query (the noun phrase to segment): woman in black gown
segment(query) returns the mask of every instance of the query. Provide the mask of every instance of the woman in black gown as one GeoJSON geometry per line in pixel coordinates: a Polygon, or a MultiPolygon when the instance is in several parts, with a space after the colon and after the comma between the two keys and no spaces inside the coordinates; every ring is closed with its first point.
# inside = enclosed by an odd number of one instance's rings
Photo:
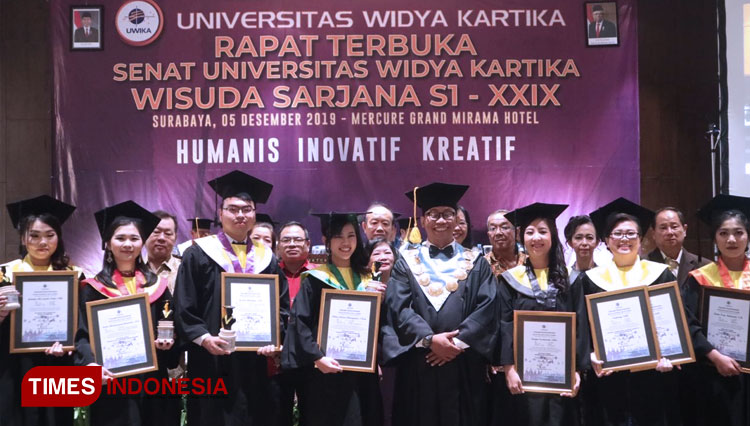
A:
{"type": "Polygon", "coordinates": [[[354,290],[365,290],[360,284],[369,281],[368,262],[360,236],[356,213],[332,213],[316,215],[321,218],[322,232],[330,257],[329,263],[305,272],[293,306],[282,354],[282,369],[299,368],[304,376],[299,400],[300,416],[300,426],[348,426],[369,425],[378,426],[382,424],[382,407],[377,374],[343,371],[337,361],[323,353],[316,341],[317,336],[321,295],[323,289],[354,290]]]}
{"type": "MultiPolygon", "coordinates": [[[[95,216],[105,247],[105,253],[102,269],[94,278],[85,280],[80,290],[78,330],[76,334],[76,365],[100,365],[95,363],[89,337],[86,303],[99,300],[135,294],[148,293],[151,310],[152,326],[156,337],[158,321],[164,319],[164,310],[172,307],[172,298],[166,279],[153,274],[140,256],[143,243],[161,220],[130,200],[97,212],[95,216]]],[[[98,400],[90,406],[91,425],[107,425],[138,426],[142,425],[165,426],[178,426],[180,418],[180,398],[169,395],[108,395],[105,385],[98,400]]],[[[174,339],[168,340],[155,339],[159,370],[136,376],[142,383],[149,378],[156,378],[160,384],[168,376],[167,369],[177,367],[179,351],[174,339]]],[[[113,376],[104,365],[102,369],[103,386],[113,376]]]]}
{"type": "Polygon", "coordinates": [[[505,416],[504,424],[529,425],[537,426],[544,425],[572,426],[578,424],[578,405],[575,397],[580,386],[580,372],[588,365],[588,326],[582,290],[579,283],[569,284],[561,243],[557,235],[555,218],[568,206],[536,203],[507,214],[509,220],[520,229],[526,251],[529,256],[525,263],[504,272],[499,278],[499,295],[501,322],[500,350],[501,362],[504,367],[507,386],[512,395],[507,405],[510,412],[505,416]],[[565,393],[560,395],[524,392],[514,365],[514,314],[515,310],[569,312],[576,312],[576,380],[573,393],[565,393]]]}
{"type": "MultiPolygon", "coordinates": [[[[668,359],[662,358],[655,370],[637,372],[623,371],[602,373],[602,363],[590,349],[592,370],[586,373],[584,383],[585,425],[615,425],[619,426],[680,425],[677,376],[669,373],[674,369],[668,359]]],[[[638,286],[648,286],[675,281],[675,277],[669,270],[667,265],[640,259],[639,254],[643,229],[648,227],[654,216],[653,212],[623,198],[619,198],[594,212],[590,215],[597,228],[600,238],[604,239],[613,255],[612,261],[587,271],[577,278],[586,295],[638,286]]]]}

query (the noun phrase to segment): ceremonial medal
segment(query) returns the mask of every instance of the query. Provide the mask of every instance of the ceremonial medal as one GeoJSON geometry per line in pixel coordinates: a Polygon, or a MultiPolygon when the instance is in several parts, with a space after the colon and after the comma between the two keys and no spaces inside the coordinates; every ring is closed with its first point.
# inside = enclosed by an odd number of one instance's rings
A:
{"type": "Polygon", "coordinates": [[[422,286],[426,286],[430,285],[431,280],[428,274],[422,274],[417,277],[417,279],[418,283],[422,286]]]}
{"type": "Polygon", "coordinates": [[[473,267],[473,263],[470,261],[462,261],[460,267],[461,267],[467,271],[470,271],[473,267]]]}
{"type": "Polygon", "coordinates": [[[416,275],[420,275],[424,273],[424,267],[420,264],[414,264],[409,266],[413,274],[416,275]]]}
{"type": "Polygon", "coordinates": [[[468,275],[467,271],[463,270],[458,270],[454,275],[457,280],[465,280],[468,276],[468,275]]]}
{"type": "Polygon", "coordinates": [[[472,261],[474,257],[474,253],[471,251],[465,251],[462,253],[462,257],[466,260],[468,261],[472,261]]]}
{"type": "Polygon", "coordinates": [[[443,292],[443,286],[438,283],[434,283],[428,286],[428,292],[431,296],[436,297],[440,296],[443,292]]]}
{"type": "Polygon", "coordinates": [[[456,280],[450,279],[452,280],[447,281],[445,287],[450,293],[455,292],[458,288],[458,283],[456,280]]]}

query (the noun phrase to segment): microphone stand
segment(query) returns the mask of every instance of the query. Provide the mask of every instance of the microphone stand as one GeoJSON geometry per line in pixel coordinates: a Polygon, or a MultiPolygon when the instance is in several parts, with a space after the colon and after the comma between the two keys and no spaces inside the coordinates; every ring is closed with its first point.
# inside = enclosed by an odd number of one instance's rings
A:
{"type": "Polygon", "coordinates": [[[715,197],[717,192],[716,187],[716,161],[719,149],[719,136],[721,132],[719,128],[713,123],[710,123],[708,129],[705,133],[710,143],[711,163],[712,191],[712,197],[715,197]]]}

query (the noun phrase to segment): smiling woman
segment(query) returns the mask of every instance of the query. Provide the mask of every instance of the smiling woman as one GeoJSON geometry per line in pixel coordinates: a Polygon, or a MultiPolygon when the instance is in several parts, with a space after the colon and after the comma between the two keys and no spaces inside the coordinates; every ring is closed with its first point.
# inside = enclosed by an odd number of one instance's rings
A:
{"type": "Polygon", "coordinates": [[[313,214],[320,218],[322,234],[330,256],[329,263],[303,273],[299,292],[295,298],[282,354],[282,365],[283,369],[298,368],[305,373],[309,380],[299,399],[301,423],[307,424],[348,425],[382,425],[381,397],[378,386],[378,374],[344,371],[336,360],[322,352],[314,337],[318,335],[321,293],[323,289],[354,290],[371,279],[367,269],[368,261],[361,239],[357,218],[361,213],[331,213],[313,214]]]}
{"type": "MultiPolygon", "coordinates": [[[[96,212],[95,217],[102,239],[102,245],[105,253],[102,268],[95,278],[84,280],[80,292],[79,315],[75,360],[76,365],[99,366],[95,362],[90,340],[88,326],[87,302],[143,293],[148,294],[154,335],[158,334],[158,323],[162,316],[162,311],[172,305],[172,298],[166,278],[160,278],[151,271],[140,255],[144,242],[160,222],[159,218],[132,201],[127,201],[96,212]]],[[[152,398],[142,399],[140,395],[124,395],[116,397],[101,398],[90,406],[91,423],[98,425],[125,424],[139,425],[144,424],[140,419],[149,419],[150,424],[178,424],[180,412],[180,398],[152,398]]],[[[148,378],[154,378],[160,381],[168,378],[167,369],[176,367],[179,355],[178,346],[173,339],[157,339],[154,343],[157,350],[158,370],[138,377],[142,381],[148,378]]],[[[113,377],[106,362],[102,367],[102,380],[105,381],[113,377]]]]}
{"type": "MultiPolygon", "coordinates": [[[[585,404],[587,408],[585,424],[610,425],[615,424],[610,419],[624,419],[633,424],[669,425],[679,423],[679,408],[677,374],[671,373],[672,365],[668,359],[662,358],[654,371],[602,373],[602,361],[592,352],[590,356],[594,374],[589,374],[583,386],[585,404]]],[[[639,259],[639,253],[643,229],[647,228],[654,219],[654,212],[623,198],[619,198],[591,213],[591,218],[599,235],[606,243],[613,256],[612,261],[589,270],[579,276],[578,283],[582,285],[586,295],[637,286],[648,286],[670,282],[676,279],[665,264],[639,259]]]]}

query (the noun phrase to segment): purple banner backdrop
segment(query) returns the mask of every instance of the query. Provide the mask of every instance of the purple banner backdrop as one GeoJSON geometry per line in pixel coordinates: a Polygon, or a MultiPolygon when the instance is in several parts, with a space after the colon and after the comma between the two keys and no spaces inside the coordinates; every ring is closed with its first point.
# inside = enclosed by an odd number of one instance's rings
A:
{"type": "Polygon", "coordinates": [[[437,180],[472,185],[463,202],[474,218],[475,235],[483,232],[486,215],[497,208],[513,208],[535,201],[571,203],[559,226],[571,215],[587,212],[619,195],[639,199],[636,1],[618,1],[617,12],[619,46],[586,48],[586,11],[582,1],[503,0],[499,1],[386,1],[363,3],[320,1],[311,6],[310,2],[159,0],[160,16],[147,1],[106,2],[101,21],[102,50],[75,50],[71,39],[77,24],[72,1],[52,0],[55,112],[55,194],[79,207],[65,229],[72,260],[93,272],[99,269],[102,251],[92,212],[129,198],[151,209],[164,208],[180,217],[179,242],[187,238],[185,217],[213,217],[214,197],[205,181],[237,168],[276,185],[269,203],[258,208],[281,222],[294,219],[310,225],[317,243],[318,228],[309,211],[363,210],[371,200],[382,200],[404,214],[412,211],[403,193],[410,188],[437,180]],[[163,29],[149,45],[133,45],[158,33],[159,17],[163,29]]]}

